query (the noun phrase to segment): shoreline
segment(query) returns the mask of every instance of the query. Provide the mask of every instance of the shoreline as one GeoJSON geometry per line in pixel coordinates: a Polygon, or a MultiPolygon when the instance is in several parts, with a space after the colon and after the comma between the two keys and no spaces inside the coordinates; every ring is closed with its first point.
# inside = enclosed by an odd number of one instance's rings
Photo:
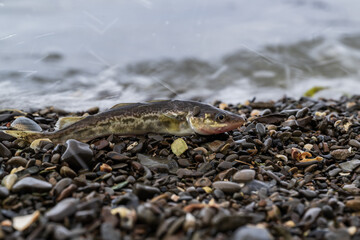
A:
{"type": "MultiPolygon", "coordinates": [[[[360,237],[360,179],[358,175],[360,171],[360,95],[336,100],[303,98],[297,99],[285,98],[267,102],[249,102],[233,105],[220,102],[214,104],[219,107],[246,116],[246,124],[238,129],[222,135],[178,137],[153,133],[140,136],[111,136],[95,139],[87,143],[81,143],[75,140],[59,145],[44,141],[34,145],[0,134],[0,203],[0,239],[37,239],[41,238],[66,239],[72,238],[85,239],[246,239],[356,239],[360,237]],[[173,149],[180,140],[182,145],[180,153],[173,149]]],[[[67,112],[52,107],[25,114],[46,130],[53,131],[58,116],[67,116],[67,112]]],[[[24,113],[9,111],[0,113],[0,130],[8,127],[15,117],[24,113]]],[[[93,108],[76,115],[97,113],[99,108],[93,108]]]]}

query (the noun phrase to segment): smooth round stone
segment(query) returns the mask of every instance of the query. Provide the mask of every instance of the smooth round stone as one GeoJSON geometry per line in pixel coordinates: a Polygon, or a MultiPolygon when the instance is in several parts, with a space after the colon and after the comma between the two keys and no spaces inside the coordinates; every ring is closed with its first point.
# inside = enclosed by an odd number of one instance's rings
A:
{"type": "Polygon", "coordinates": [[[9,196],[9,191],[6,187],[0,186],[0,199],[3,199],[9,196]]]}
{"type": "Polygon", "coordinates": [[[77,176],[76,172],[74,171],[70,168],[66,166],[62,166],[60,170],[60,172],[61,176],[65,177],[74,178],[77,176]]]}
{"type": "Polygon", "coordinates": [[[9,158],[13,157],[12,156],[12,154],[10,150],[1,143],[0,144],[0,157],[9,158]]]}
{"type": "Polygon", "coordinates": [[[252,181],[255,177],[256,172],[254,170],[248,169],[238,170],[233,176],[232,179],[235,182],[247,182],[252,181]]]}
{"type": "Polygon", "coordinates": [[[17,157],[13,157],[9,159],[6,163],[8,165],[12,166],[17,167],[21,166],[24,167],[26,166],[28,161],[24,158],[20,157],[15,156],[17,157]]]}
{"type": "Polygon", "coordinates": [[[92,161],[93,153],[88,144],[83,143],[73,139],[70,139],[66,141],[67,147],[61,159],[69,164],[70,167],[74,169],[88,169],[89,167],[89,163],[92,161]]]}
{"type": "Polygon", "coordinates": [[[266,130],[265,126],[261,123],[257,123],[255,129],[256,127],[256,131],[260,134],[258,135],[263,136],[266,134],[266,130]]]}
{"type": "Polygon", "coordinates": [[[233,240],[272,240],[274,239],[272,235],[270,234],[266,228],[257,227],[253,226],[243,226],[245,227],[241,227],[236,230],[232,237],[233,240]]]}
{"type": "Polygon", "coordinates": [[[141,199],[145,200],[152,197],[157,194],[160,194],[160,190],[156,187],[149,186],[141,184],[135,184],[134,189],[134,194],[138,196],[141,199]]]}
{"type": "Polygon", "coordinates": [[[77,208],[78,207],[76,207],[79,202],[79,199],[71,198],[67,198],[60,202],[55,206],[47,212],[46,212],[45,216],[51,220],[56,221],[60,221],[76,212],[77,208]]]}
{"type": "Polygon", "coordinates": [[[11,123],[11,127],[14,128],[18,130],[29,131],[38,131],[38,132],[42,131],[42,128],[34,121],[33,120],[26,117],[18,117],[11,123]]]}
{"type": "Polygon", "coordinates": [[[199,179],[195,182],[194,186],[197,187],[207,187],[211,186],[212,183],[210,179],[206,177],[204,177],[199,179]]]}
{"type": "Polygon", "coordinates": [[[55,196],[59,194],[60,193],[73,182],[73,180],[69,178],[64,178],[62,179],[56,183],[56,184],[53,189],[53,193],[55,196]]]}
{"type": "Polygon", "coordinates": [[[222,162],[218,165],[218,169],[222,170],[226,170],[232,167],[233,165],[233,163],[232,162],[224,161],[222,162]]]}
{"type": "Polygon", "coordinates": [[[213,182],[212,186],[215,188],[219,189],[225,193],[234,193],[240,191],[241,189],[240,185],[237,183],[226,181],[215,181],[217,182],[213,182]]]}
{"type": "Polygon", "coordinates": [[[353,147],[360,148],[360,142],[354,139],[350,139],[352,140],[349,140],[349,145],[353,147]]]}
{"type": "Polygon", "coordinates": [[[30,177],[26,177],[16,182],[12,188],[12,191],[17,192],[47,192],[51,190],[52,189],[52,185],[49,183],[45,181],[30,177]]]}
{"type": "Polygon", "coordinates": [[[8,190],[12,190],[11,189],[15,183],[18,178],[16,174],[10,174],[6,176],[5,176],[2,181],[2,183],[8,190]]]}

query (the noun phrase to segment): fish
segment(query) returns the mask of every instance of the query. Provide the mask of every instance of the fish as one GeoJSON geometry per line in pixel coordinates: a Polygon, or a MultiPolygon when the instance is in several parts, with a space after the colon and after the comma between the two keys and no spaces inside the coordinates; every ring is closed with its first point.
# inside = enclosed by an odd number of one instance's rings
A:
{"type": "Polygon", "coordinates": [[[143,135],[149,133],[169,134],[179,136],[185,136],[194,134],[209,135],[224,133],[242,126],[245,122],[244,118],[237,114],[217,108],[209,104],[193,101],[171,100],[164,100],[164,101],[118,104],[106,111],[84,117],[66,117],[69,119],[63,119],[59,129],[52,132],[48,132],[25,130],[2,130],[6,134],[31,142],[35,140],[44,138],[49,139],[54,143],[63,143],[70,139],[86,142],[96,138],[111,135],[143,135]]]}

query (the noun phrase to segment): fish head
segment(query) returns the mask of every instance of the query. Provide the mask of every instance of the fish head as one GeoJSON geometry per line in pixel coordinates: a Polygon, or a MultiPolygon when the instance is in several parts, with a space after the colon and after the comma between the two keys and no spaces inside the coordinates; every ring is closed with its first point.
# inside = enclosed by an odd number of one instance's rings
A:
{"type": "Polygon", "coordinates": [[[242,117],[236,114],[223,110],[213,107],[209,105],[205,107],[195,107],[193,111],[188,115],[187,119],[189,124],[194,131],[199,134],[204,135],[220,134],[237,128],[243,125],[245,121],[242,117]]]}

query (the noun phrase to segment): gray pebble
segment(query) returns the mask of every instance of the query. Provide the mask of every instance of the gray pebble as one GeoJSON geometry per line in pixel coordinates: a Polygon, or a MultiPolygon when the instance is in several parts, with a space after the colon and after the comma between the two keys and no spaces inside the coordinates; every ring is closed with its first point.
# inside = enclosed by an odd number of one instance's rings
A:
{"type": "Polygon", "coordinates": [[[240,170],[235,173],[232,178],[234,182],[248,182],[253,180],[255,176],[255,171],[251,169],[242,169],[244,170],[240,170]]]}
{"type": "Polygon", "coordinates": [[[213,187],[219,189],[225,193],[234,193],[240,191],[241,189],[240,185],[237,183],[226,181],[217,181],[212,183],[213,187]]]}
{"type": "Polygon", "coordinates": [[[45,181],[41,180],[31,177],[26,177],[18,181],[13,185],[12,190],[12,191],[17,192],[47,192],[51,190],[52,189],[52,185],[49,183],[45,181]]]}
{"type": "Polygon", "coordinates": [[[236,230],[232,237],[233,240],[270,240],[274,239],[273,237],[266,228],[257,227],[253,226],[243,226],[245,227],[241,227],[236,230]]]}
{"type": "Polygon", "coordinates": [[[79,202],[79,199],[71,198],[67,198],[60,202],[47,212],[46,212],[45,216],[50,219],[54,221],[60,221],[76,212],[77,208],[78,207],[76,207],[79,202]]]}

